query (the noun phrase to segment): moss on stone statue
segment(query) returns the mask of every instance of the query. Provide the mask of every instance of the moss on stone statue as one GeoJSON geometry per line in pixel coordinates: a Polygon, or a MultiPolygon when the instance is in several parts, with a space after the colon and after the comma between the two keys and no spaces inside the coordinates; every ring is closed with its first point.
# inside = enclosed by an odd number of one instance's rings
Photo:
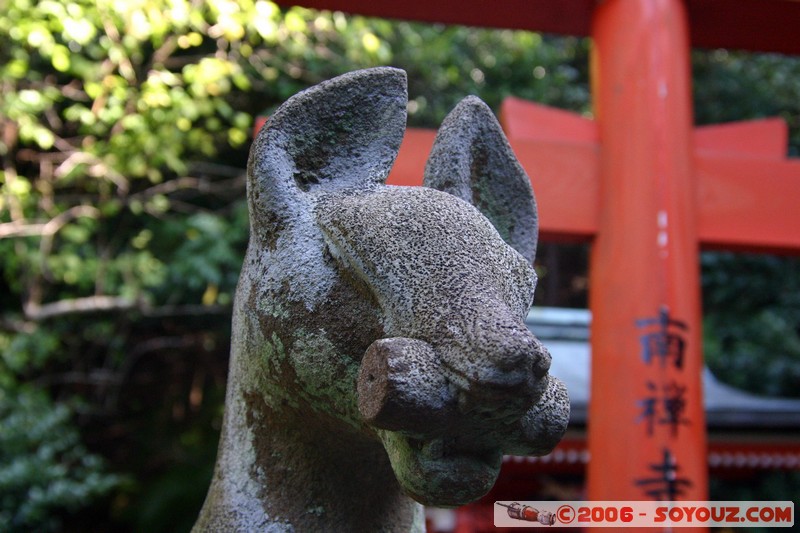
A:
{"type": "Polygon", "coordinates": [[[313,333],[301,328],[296,331],[292,350],[289,356],[303,395],[314,408],[336,416],[343,416],[345,421],[357,428],[361,426],[357,409],[355,386],[359,368],[358,361],[352,359],[339,353],[324,331],[313,333]]]}

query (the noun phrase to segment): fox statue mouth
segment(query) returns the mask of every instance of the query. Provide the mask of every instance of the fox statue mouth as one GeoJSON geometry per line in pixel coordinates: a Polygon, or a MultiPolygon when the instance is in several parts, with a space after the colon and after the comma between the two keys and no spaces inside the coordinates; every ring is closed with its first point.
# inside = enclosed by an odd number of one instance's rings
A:
{"type": "MultiPolygon", "coordinates": [[[[398,337],[377,340],[370,346],[361,362],[358,385],[359,410],[363,419],[377,430],[397,479],[406,492],[422,504],[443,507],[454,507],[479,499],[490,490],[498,476],[504,454],[543,455],[551,451],[562,437],[568,422],[568,410],[553,411],[552,406],[566,402],[566,390],[561,382],[547,374],[531,373],[528,387],[521,387],[517,380],[511,379],[503,388],[494,383],[473,383],[466,390],[458,379],[451,379],[453,373],[430,344],[418,339],[398,337]]],[[[545,358],[549,367],[549,354],[545,358]]]]}
{"type": "Polygon", "coordinates": [[[388,454],[395,475],[403,489],[416,500],[425,505],[440,507],[456,507],[479,499],[489,491],[498,477],[502,463],[503,454],[500,449],[459,449],[458,443],[451,439],[436,438],[430,439],[418,439],[406,436],[398,432],[381,432],[380,435],[388,454]]]}
{"type": "Polygon", "coordinates": [[[498,477],[504,455],[546,455],[557,445],[566,429],[569,416],[567,412],[553,418],[551,404],[562,401],[566,394],[565,386],[557,379],[550,377],[542,399],[517,420],[494,424],[492,431],[488,429],[490,424],[477,423],[469,417],[461,422],[462,428],[447,427],[429,436],[422,436],[402,431],[377,430],[388,456],[392,469],[401,486],[409,495],[422,504],[439,507],[455,507],[475,501],[488,493],[498,477]],[[461,437],[441,437],[460,433],[461,437]]]}

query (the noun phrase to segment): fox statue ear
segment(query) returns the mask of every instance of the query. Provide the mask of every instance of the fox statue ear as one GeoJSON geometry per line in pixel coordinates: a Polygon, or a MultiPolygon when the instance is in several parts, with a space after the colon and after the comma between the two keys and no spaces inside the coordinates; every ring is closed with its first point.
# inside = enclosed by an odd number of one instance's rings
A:
{"type": "Polygon", "coordinates": [[[295,95],[278,108],[260,131],[251,150],[248,165],[248,196],[251,212],[251,223],[256,231],[279,232],[286,214],[308,210],[308,194],[347,189],[362,189],[384,183],[397,155],[405,130],[407,101],[406,74],[402,70],[383,67],[352,72],[321,83],[295,95]]]}
{"type": "Polygon", "coordinates": [[[461,101],[448,115],[441,125],[426,165],[423,185],[452,194],[474,205],[489,219],[506,242],[532,263],[535,257],[538,237],[538,219],[535,201],[529,179],[513,152],[497,120],[489,107],[477,97],[471,96],[461,101]]]}

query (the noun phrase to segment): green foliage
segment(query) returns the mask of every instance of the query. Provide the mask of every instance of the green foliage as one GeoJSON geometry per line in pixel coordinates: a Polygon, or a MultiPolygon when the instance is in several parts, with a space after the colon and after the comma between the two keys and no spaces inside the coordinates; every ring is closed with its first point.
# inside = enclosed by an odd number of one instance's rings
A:
{"type": "MultiPolygon", "coordinates": [[[[706,252],[701,259],[704,301],[704,351],[708,365],[715,374],[725,382],[756,393],[797,397],[800,393],[797,385],[800,381],[800,264],[798,258],[706,252]]],[[[697,122],[703,124],[762,118],[775,116],[783,118],[789,126],[789,155],[800,155],[800,87],[793,80],[800,78],[800,58],[768,54],[756,54],[716,50],[693,53],[695,112],[697,122]]]]}
{"type": "Polygon", "coordinates": [[[403,67],[409,73],[409,120],[412,125],[438,127],[444,117],[464,95],[476,94],[496,110],[504,98],[510,95],[584,113],[589,111],[588,53],[590,49],[588,39],[547,37],[535,33],[509,30],[486,30],[462,27],[383,22],[372,25],[391,53],[392,63],[403,67]]]}
{"type": "Polygon", "coordinates": [[[782,117],[787,123],[790,131],[789,154],[795,157],[800,155],[800,90],[796,81],[800,75],[800,58],[771,54],[760,54],[716,50],[693,53],[695,112],[696,121],[700,124],[705,124],[771,117],[782,117]]]}
{"type": "Polygon", "coordinates": [[[159,226],[160,243],[154,243],[153,247],[163,259],[164,263],[170,265],[167,282],[173,288],[167,298],[180,298],[181,301],[192,300],[191,294],[202,294],[202,301],[206,304],[218,303],[228,305],[232,303],[233,292],[241,265],[241,248],[247,237],[247,213],[243,203],[238,203],[232,217],[227,220],[221,216],[209,213],[199,213],[159,226]],[[176,295],[174,288],[184,286],[187,295],[176,295]]]}
{"type": "Polygon", "coordinates": [[[103,473],[103,459],[88,452],[81,443],[79,433],[70,422],[71,412],[65,405],[53,405],[42,391],[31,387],[21,387],[14,391],[4,387],[0,392],[0,530],[8,532],[39,531],[56,531],[60,524],[57,512],[73,511],[83,506],[88,501],[99,496],[120,485],[122,480],[119,476],[103,473]]]}
{"type": "MultiPolygon", "coordinates": [[[[709,481],[709,501],[784,501],[795,502],[800,501],[800,473],[796,470],[783,470],[762,472],[750,477],[744,478],[721,479],[712,477],[709,481]]],[[[767,533],[775,530],[771,527],[749,527],[738,529],[731,528],[732,531],[745,531],[753,533],[767,533]]]]}
{"type": "MultiPolygon", "coordinates": [[[[216,435],[209,435],[203,426],[196,423],[178,431],[172,430],[177,436],[176,448],[180,449],[170,458],[170,464],[145,486],[140,487],[137,497],[139,503],[127,519],[133,524],[135,531],[146,531],[150,533],[171,533],[177,531],[189,531],[195,522],[201,504],[206,495],[212,472],[217,449],[216,435]]],[[[221,395],[213,400],[219,406],[223,400],[221,395]]]]}
{"type": "Polygon", "coordinates": [[[711,370],[725,382],[756,393],[780,396],[800,396],[797,386],[800,381],[800,265],[798,259],[769,256],[746,255],[714,252],[702,255],[705,318],[704,325],[704,346],[707,363],[711,370]]]}
{"type": "MultiPolygon", "coordinates": [[[[74,411],[64,406],[78,398],[83,429],[113,458],[111,434],[97,433],[117,417],[138,415],[139,402],[125,397],[130,380],[139,380],[154,353],[158,358],[177,347],[193,355],[227,351],[229,308],[247,236],[243,172],[245,147],[255,111],[266,102],[253,86],[266,87],[253,65],[253,46],[277,45],[277,32],[285,31],[284,14],[269,2],[188,2],[179,0],[31,2],[0,2],[0,279],[0,313],[0,403],[2,434],[0,499],[1,529],[53,529],[61,511],[76,511],[118,484],[116,477],[103,474],[98,457],[87,452],[72,421],[74,411]],[[187,318],[208,331],[191,335],[187,318]],[[197,314],[212,316],[220,323],[210,327],[197,314]],[[27,428],[38,419],[37,434],[27,428]]],[[[149,444],[138,448],[153,453],[170,448],[169,426],[187,415],[167,418],[149,444]]],[[[131,440],[119,449],[117,470],[140,463],[147,472],[162,467],[131,459],[131,440]]],[[[225,384],[219,377],[188,390],[197,397],[210,397],[225,384]]],[[[182,388],[165,388],[176,400],[188,397],[183,380],[174,381],[182,388]]],[[[206,420],[205,441],[213,449],[217,429],[206,420]]],[[[192,413],[219,411],[218,399],[213,408],[191,405],[192,413]]],[[[119,516],[126,516],[127,496],[116,500],[119,516]]],[[[182,465],[180,453],[163,461],[182,465]]],[[[196,366],[218,372],[216,363],[196,366]]],[[[207,467],[193,470],[208,477],[207,467]]],[[[134,494],[147,494],[134,483],[134,494]]]]}

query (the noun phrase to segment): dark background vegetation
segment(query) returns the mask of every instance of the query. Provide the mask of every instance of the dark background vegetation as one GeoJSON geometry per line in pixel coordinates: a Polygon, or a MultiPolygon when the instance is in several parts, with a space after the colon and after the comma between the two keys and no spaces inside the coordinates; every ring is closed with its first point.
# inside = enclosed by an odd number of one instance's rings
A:
{"type": "MultiPolygon", "coordinates": [[[[221,419],[230,335],[231,301],[247,239],[244,171],[254,115],[269,111],[300,89],[349,70],[380,65],[400,66],[409,72],[409,125],[434,127],[463,96],[476,93],[496,109],[505,96],[514,95],[589,115],[588,40],[531,33],[393,22],[297,8],[283,10],[266,1],[141,0],[137,2],[0,0],[0,483],[0,531],[186,531],[194,521],[210,477],[221,419]]],[[[716,375],[738,387],[769,395],[800,396],[800,272],[795,258],[705,253],[702,262],[707,360],[716,375]]],[[[780,115],[791,127],[790,154],[800,153],[800,59],[712,50],[693,52],[697,123],[708,123],[780,115]]],[[[586,306],[586,245],[544,246],[537,265],[543,278],[537,305],[586,306]]],[[[725,495],[782,498],[798,493],[796,476],[777,474],[748,483],[750,493],[715,485],[725,495]]]]}

